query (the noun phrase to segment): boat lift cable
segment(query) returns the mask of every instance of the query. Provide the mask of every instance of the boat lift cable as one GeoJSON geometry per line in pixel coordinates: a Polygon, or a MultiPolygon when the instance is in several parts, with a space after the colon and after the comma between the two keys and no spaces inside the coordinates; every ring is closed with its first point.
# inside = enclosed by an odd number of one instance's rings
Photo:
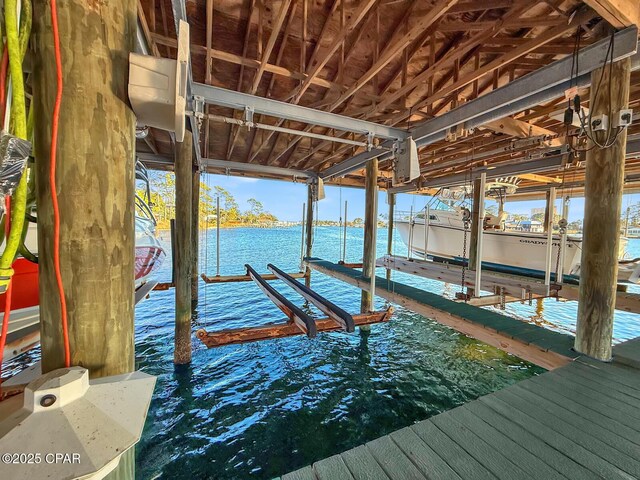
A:
{"type": "MultiPolygon", "coordinates": [[[[339,190],[339,203],[338,207],[339,211],[339,260],[344,262],[343,250],[342,249],[342,220],[343,222],[342,215],[342,185],[340,185],[339,190]]],[[[342,178],[339,183],[342,184],[342,178]]]]}

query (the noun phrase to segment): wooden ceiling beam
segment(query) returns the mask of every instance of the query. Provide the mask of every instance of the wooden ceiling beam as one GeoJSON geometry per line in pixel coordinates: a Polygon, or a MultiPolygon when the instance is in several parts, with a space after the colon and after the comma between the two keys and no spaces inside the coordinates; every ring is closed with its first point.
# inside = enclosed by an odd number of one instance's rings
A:
{"type": "Polygon", "coordinates": [[[255,73],[254,80],[250,90],[250,94],[255,94],[257,90],[269,59],[283,25],[291,4],[291,0],[283,0],[279,11],[272,25],[272,30],[266,45],[265,49],[262,54],[260,65],[258,69],[255,73]]]}
{"type": "Polygon", "coordinates": [[[640,25],[640,2],[637,0],[584,0],[586,4],[592,8],[601,16],[615,28],[622,28],[634,25],[640,25]]]}
{"type": "MultiPolygon", "coordinates": [[[[311,66],[313,67],[308,72],[307,77],[302,84],[291,102],[297,104],[313,81],[345,41],[348,36],[359,24],[365,17],[371,8],[376,4],[377,0],[366,0],[361,3],[356,11],[352,14],[351,21],[342,29],[338,35],[333,41],[327,50],[322,52],[322,58],[318,59],[312,59],[311,66]]],[[[318,44],[318,51],[321,44],[318,44]]],[[[451,2],[456,0],[447,0],[451,2]]]]}
{"type": "MultiPolygon", "coordinates": [[[[210,53],[213,59],[235,64],[246,68],[259,69],[261,61],[245,57],[213,48],[210,53]]],[[[281,66],[267,63],[264,70],[269,73],[295,80],[304,80],[307,76],[300,73],[281,66]]],[[[315,85],[327,89],[342,91],[346,88],[343,85],[317,76],[312,82],[315,85]]],[[[160,45],[165,45],[173,48],[177,48],[177,40],[158,34],[152,33],[151,38],[160,45]]],[[[199,55],[206,55],[206,47],[202,45],[191,44],[190,48],[192,54],[199,55]]],[[[361,93],[362,98],[376,102],[380,101],[382,97],[364,92],[361,93]]]]}
{"type": "Polygon", "coordinates": [[[152,37],[147,21],[145,13],[140,0],[138,0],[137,5],[137,11],[139,20],[142,27],[143,34],[147,43],[151,50],[152,54],[156,57],[160,57],[160,53],[156,44],[152,37]]]}
{"type": "MultiPolygon", "coordinates": [[[[295,99],[298,93],[308,81],[313,82],[316,78],[309,80],[308,72],[310,67],[315,64],[318,55],[324,40],[329,31],[329,26],[335,13],[342,0],[334,0],[330,10],[314,49],[304,74],[302,74],[302,80],[298,88],[286,101],[296,104],[300,101],[295,99]]],[[[256,150],[253,149],[255,137],[255,131],[247,156],[247,162],[252,163],[256,159],[258,155],[275,134],[276,136],[276,142],[280,135],[274,131],[269,131],[266,136],[261,142],[256,150]]],[[[284,124],[284,120],[280,119],[276,122],[276,126],[280,126],[284,124]]],[[[338,86],[338,89],[342,89],[342,86],[338,86]]]]}
{"type": "Polygon", "coordinates": [[[423,100],[414,106],[413,109],[419,109],[471,83],[475,80],[485,75],[490,74],[519,58],[525,56],[533,51],[537,48],[573,30],[578,26],[588,22],[596,16],[594,11],[588,9],[577,13],[572,18],[571,22],[558,25],[535,37],[481,67],[477,70],[469,73],[450,85],[437,91],[431,96],[423,100]]]}
{"type": "MultiPolygon", "coordinates": [[[[512,118],[513,117],[507,117],[484,124],[483,127],[498,133],[503,133],[514,137],[525,138],[532,136],[537,136],[544,135],[552,137],[556,137],[558,135],[554,131],[534,125],[534,124],[512,118]]],[[[554,138],[549,141],[549,146],[559,146],[564,144],[564,141],[558,138],[554,138]]]]}
{"type": "MultiPolygon", "coordinates": [[[[247,22],[245,29],[243,43],[242,58],[246,57],[248,50],[249,42],[251,31],[251,21],[254,11],[256,0],[251,0],[247,22]]],[[[227,148],[226,159],[230,160],[240,131],[237,125],[231,125],[229,132],[227,143],[227,148]]],[[[241,91],[244,78],[245,63],[240,63],[240,71],[236,87],[236,91],[241,91]]],[[[213,51],[208,45],[206,54],[209,59],[213,56],[213,51]]],[[[240,114],[234,111],[232,117],[237,118],[240,114]]],[[[209,125],[209,119],[207,116],[207,125],[209,125]]]]}
{"type": "Polygon", "coordinates": [[[353,95],[359,90],[383,69],[386,65],[400,54],[408,45],[412,43],[422,35],[424,31],[430,27],[444,15],[451,6],[455,4],[458,0],[438,0],[429,11],[426,15],[421,18],[411,29],[408,33],[404,35],[396,42],[385,48],[377,62],[353,85],[336,100],[329,109],[335,108],[353,95]]]}
{"type": "MultiPolygon", "coordinates": [[[[494,21],[475,21],[473,22],[443,22],[439,25],[438,30],[443,33],[448,32],[463,32],[479,30],[484,30],[492,28],[494,21]]],[[[566,18],[558,16],[546,16],[539,18],[523,18],[512,21],[509,28],[517,29],[524,28],[531,28],[543,26],[556,26],[562,20],[566,20],[566,18]]]]}
{"type": "Polygon", "coordinates": [[[485,31],[478,33],[446,55],[439,58],[436,62],[432,63],[419,74],[413,78],[404,86],[387,96],[372,109],[371,113],[382,110],[388,107],[390,103],[395,102],[397,99],[407,95],[419,85],[423,85],[438,72],[445,68],[452,68],[456,60],[479,46],[487,39],[498,34],[505,26],[509,24],[510,19],[516,18],[530,8],[530,5],[523,4],[519,4],[513,9],[503,18],[494,22],[492,27],[485,31]]]}

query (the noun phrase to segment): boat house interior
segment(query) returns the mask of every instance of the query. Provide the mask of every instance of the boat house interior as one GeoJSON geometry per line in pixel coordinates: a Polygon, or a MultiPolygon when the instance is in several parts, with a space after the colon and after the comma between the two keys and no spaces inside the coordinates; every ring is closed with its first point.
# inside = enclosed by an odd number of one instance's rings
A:
{"type": "MultiPolygon", "coordinates": [[[[6,60],[0,66],[2,82],[10,71],[11,87],[0,86],[0,107],[10,112],[10,132],[31,154],[23,155],[37,209],[39,312],[34,324],[41,345],[42,361],[3,383],[0,410],[0,452],[74,454],[81,446],[91,462],[0,463],[1,478],[135,478],[133,447],[140,438],[156,379],[135,369],[134,304],[165,289],[175,292],[174,362],[177,369],[192,363],[192,344],[201,342],[210,348],[297,336],[303,341],[335,331],[365,335],[393,319],[398,306],[543,368],[546,372],[401,429],[281,475],[282,480],[545,478],[640,478],[640,337],[613,345],[614,311],[640,313],[640,259],[619,261],[622,195],[640,192],[640,5],[637,0],[82,0],[34,2],[5,0],[6,60]],[[277,255],[231,276],[199,271],[200,180],[207,173],[306,184],[299,273],[280,270],[277,255]],[[175,218],[172,225],[172,281],[144,281],[131,290],[131,280],[161,254],[154,245],[142,257],[137,240],[135,180],[146,180],[149,169],[175,173],[175,218]],[[345,263],[343,258],[319,258],[314,251],[316,206],[325,196],[325,184],[361,189],[365,208],[361,263],[345,263]],[[252,327],[216,330],[194,329],[192,319],[203,284],[252,282],[287,318],[252,327]],[[485,194],[519,200],[547,200],[541,232],[521,232],[519,251],[535,251],[536,269],[498,268],[491,256],[505,219],[485,213],[485,194]],[[440,220],[427,209],[402,220],[394,212],[398,194],[434,196],[461,191],[473,202],[454,217],[464,255],[448,256],[431,246],[438,240],[431,227],[440,220]],[[507,315],[504,304],[551,298],[578,302],[576,334],[561,333],[507,315]],[[312,275],[327,275],[361,291],[359,304],[344,310],[313,289],[312,275]],[[554,212],[556,199],[566,206],[570,197],[585,197],[583,237],[567,235],[568,206],[554,212]],[[397,280],[396,272],[458,285],[461,291],[451,298],[397,280]],[[319,319],[281,293],[290,288],[323,314],[319,319]],[[386,255],[379,256],[378,217],[388,214],[386,255]],[[408,247],[407,256],[392,254],[394,223],[408,247]],[[388,213],[377,200],[386,191],[388,213]],[[376,309],[376,297],[386,300],[385,309],[376,309]],[[49,426],[33,440],[36,425],[49,426]],[[6,109],[5,90],[13,102],[6,109]]],[[[25,216],[26,173],[11,196],[5,251],[21,241],[10,225],[25,216]]],[[[5,297],[5,311],[11,313],[13,260],[23,255],[14,250],[8,263],[0,259],[0,291],[5,297]]],[[[9,321],[5,312],[2,349],[9,321]]]]}

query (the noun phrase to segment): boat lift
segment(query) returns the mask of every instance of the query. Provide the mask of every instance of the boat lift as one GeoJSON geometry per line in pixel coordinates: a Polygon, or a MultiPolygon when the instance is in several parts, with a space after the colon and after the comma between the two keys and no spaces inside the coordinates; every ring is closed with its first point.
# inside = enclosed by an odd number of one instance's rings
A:
{"type": "Polygon", "coordinates": [[[197,330],[196,336],[209,348],[232,344],[236,344],[305,334],[310,338],[314,338],[318,332],[329,331],[337,331],[354,332],[356,326],[364,326],[388,321],[393,313],[392,306],[382,311],[354,315],[350,314],[308,287],[297,281],[293,277],[272,264],[268,264],[268,269],[272,272],[272,276],[262,275],[256,272],[251,266],[246,264],[247,276],[254,281],[265,294],[287,317],[287,321],[283,323],[233,329],[228,329],[215,332],[208,332],[204,329],[197,330]],[[328,317],[320,319],[314,319],[285,297],[267,282],[267,278],[281,280],[308,301],[313,304],[328,317]]]}

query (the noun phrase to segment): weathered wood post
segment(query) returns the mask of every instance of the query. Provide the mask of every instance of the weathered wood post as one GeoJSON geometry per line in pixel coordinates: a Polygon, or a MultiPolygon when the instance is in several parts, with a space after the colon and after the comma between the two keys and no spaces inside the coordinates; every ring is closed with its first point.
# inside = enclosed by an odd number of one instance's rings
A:
{"type": "MultiPolygon", "coordinates": [[[[307,190],[308,196],[306,206],[307,210],[306,211],[305,237],[306,241],[305,250],[305,258],[309,258],[312,256],[313,236],[313,220],[314,198],[314,187],[312,183],[308,183],[307,190]]],[[[307,265],[305,269],[305,283],[308,288],[310,286],[311,268],[307,265]]]]}
{"type": "MultiPolygon", "coordinates": [[[[88,368],[93,378],[130,372],[134,367],[133,328],[134,302],[134,174],[135,120],[127,100],[128,54],[133,48],[136,25],[135,1],[117,0],[95,6],[83,0],[70,0],[58,5],[64,90],[59,121],[56,180],[60,215],[60,263],[67,301],[72,364],[88,368]]],[[[53,211],[49,184],[51,125],[57,84],[49,1],[34,4],[34,39],[35,45],[34,90],[37,184],[41,338],[43,371],[47,372],[64,366],[64,348],[61,331],[59,295],[54,273],[53,254],[53,211]]]]}
{"type": "MultiPolygon", "coordinates": [[[[577,351],[598,359],[606,361],[611,359],[613,320],[616,294],[620,225],[627,133],[624,129],[611,147],[602,149],[596,146],[587,153],[585,191],[584,229],[581,262],[578,314],[575,347],[577,351]]],[[[613,63],[610,76],[609,66],[605,66],[592,72],[590,107],[593,115],[605,114],[614,116],[622,109],[628,108],[630,84],[630,58],[613,63]],[[602,83],[600,89],[592,88],[599,83],[602,74],[602,83]]],[[[607,132],[595,132],[596,141],[603,142],[607,132]]]]}
{"type": "Polygon", "coordinates": [[[175,231],[176,243],[174,251],[176,256],[175,265],[176,269],[175,280],[175,338],[174,363],[178,365],[191,363],[191,315],[192,309],[191,296],[193,257],[191,235],[192,237],[192,185],[193,181],[192,164],[192,133],[187,130],[183,142],[176,142],[175,151],[175,206],[176,227],[175,231]]]}
{"type": "Polygon", "coordinates": [[[193,166],[192,183],[192,218],[191,241],[192,261],[191,284],[191,294],[192,308],[196,308],[198,304],[199,284],[199,224],[200,220],[199,216],[200,208],[200,178],[201,176],[199,168],[193,166]]]}
{"type": "MultiPolygon", "coordinates": [[[[128,55],[133,48],[136,31],[136,3],[132,0],[112,0],[98,3],[81,0],[68,0],[57,4],[64,89],[59,120],[56,181],[60,216],[60,268],[67,301],[71,364],[88,368],[92,378],[128,373],[134,370],[134,174],[135,118],[127,103],[128,55]]],[[[55,278],[53,258],[53,212],[49,179],[52,118],[57,86],[53,36],[49,1],[34,2],[34,53],[33,64],[37,185],[40,313],[43,373],[65,366],[62,334],[59,294],[55,278]]],[[[134,478],[134,459],[132,450],[122,456],[119,467],[107,478],[134,478]]]]}
{"type": "MultiPolygon", "coordinates": [[[[394,217],[395,198],[395,194],[390,193],[387,195],[388,207],[388,224],[387,247],[387,255],[391,255],[393,251],[393,239],[394,217]]],[[[386,271],[386,276],[387,280],[391,280],[391,269],[388,268],[386,271]]]]}
{"type": "MultiPolygon", "coordinates": [[[[375,283],[376,239],[377,229],[377,197],[378,189],[377,185],[378,169],[378,159],[372,159],[366,164],[365,181],[365,208],[364,231],[363,263],[362,276],[371,281],[371,292],[362,291],[361,298],[361,312],[374,311],[375,283]]],[[[366,330],[371,329],[367,325],[366,330]]]]}

